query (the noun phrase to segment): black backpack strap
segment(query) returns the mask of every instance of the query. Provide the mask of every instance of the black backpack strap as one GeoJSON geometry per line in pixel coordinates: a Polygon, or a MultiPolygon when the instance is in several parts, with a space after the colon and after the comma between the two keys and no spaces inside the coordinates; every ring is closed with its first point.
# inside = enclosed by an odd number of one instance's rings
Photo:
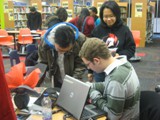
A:
{"type": "Polygon", "coordinates": [[[87,17],[86,17],[83,22],[81,32],[83,33],[84,32],[84,28],[86,23],[87,17]]]}

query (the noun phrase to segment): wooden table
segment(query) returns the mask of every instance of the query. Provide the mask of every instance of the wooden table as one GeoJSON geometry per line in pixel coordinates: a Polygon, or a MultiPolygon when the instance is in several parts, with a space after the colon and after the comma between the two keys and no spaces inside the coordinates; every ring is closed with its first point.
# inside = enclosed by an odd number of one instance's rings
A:
{"type": "MultiPolygon", "coordinates": [[[[63,120],[63,117],[66,113],[63,111],[61,111],[52,115],[52,120],[63,120]]],[[[40,115],[32,115],[26,120],[42,120],[42,116],[40,115]]],[[[97,119],[98,120],[105,120],[108,118],[105,116],[102,117],[97,119]]],[[[74,118],[67,118],[67,120],[77,120],[74,118]]],[[[54,111],[58,110],[58,107],[56,107],[52,110],[54,111]]]]}
{"type": "MultiPolygon", "coordinates": [[[[64,111],[60,111],[52,115],[52,120],[63,120],[63,116],[67,113],[64,111]]],[[[42,115],[33,114],[31,115],[26,119],[29,120],[42,120],[42,115]]],[[[39,93],[42,94],[43,92],[46,88],[44,87],[37,87],[33,88],[39,93]]],[[[98,120],[107,120],[107,117],[105,116],[103,116],[97,119],[98,120]]],[[[53,109],[53,111],[56,111],[60,109],[59,107],[55,106],[53,109]]],[[[71,117],[72,118],[68,118],[65,120],[77,120],[75,118],[71,117]]],[[[20,111],[16,109],[15,111],[17,115],[20,111]]],[[[14,103],[13,98],[12,99],[13,105],[15,106],[14,109],[16,107],[14,103]]]]}

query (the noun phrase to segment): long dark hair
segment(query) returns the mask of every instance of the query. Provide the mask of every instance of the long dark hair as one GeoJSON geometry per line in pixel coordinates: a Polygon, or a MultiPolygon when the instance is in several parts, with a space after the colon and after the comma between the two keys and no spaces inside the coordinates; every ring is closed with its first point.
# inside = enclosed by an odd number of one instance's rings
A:
{"type": "Polygon", "coordinates": [[[79,30],[81,30],[81,26],[83,25],[83,22],[87,16],[90,16],[90,13],[88,9],[87,8],[83,8],[80,13],[79,18],[77,23],[78,25],[79,30]]]}
{"type": "Polygon", "coordinates": [[[101,21],[104,23],[103,18],[103,12],[105,8],[106,8],[110,9],[113,13],[115,15],[116,19],[117,22],[121,20],[120,16],[121,18],[121,15],[120,8],[116,2],[114,1],[107,1],[103,3],[100,9],[100,15],[99,13],[101,21]]]}

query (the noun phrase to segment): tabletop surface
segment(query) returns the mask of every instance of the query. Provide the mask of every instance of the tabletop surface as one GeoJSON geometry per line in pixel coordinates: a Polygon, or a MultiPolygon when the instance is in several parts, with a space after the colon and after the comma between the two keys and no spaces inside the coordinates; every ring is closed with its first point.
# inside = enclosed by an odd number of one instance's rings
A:
{"type": "MultiPolygon", "coordinates": [[[[52,120],[64,120],[63,117],[67,112],[61,110],[60,109],[60,108],[56,106],[53,108],[53,112],[54,111],[60,110],[60,111],[52,115],[52,120]]],[[[42,115],[34,114],[30,115],[27,119],[28,120],[42,120],[42,115]]],[[[43,93],[43,91],[47,88],[43,87],[35,87],[34,89],[39,93],[43,93]]],[[[105,120],[108,118],[105,116],[103,116],[97,119],[98,120],[105,120]]],[[[75,118],[71,117],[69,118],[65,119],[67,120],[77,120],[75,118]]],[[[21,112],[17,109],[15,109],[16,115],[17,114],[21,112]]],[[[16,108],[15,104],[14,103],[13,98],[12,100],[14,107],[15,108],[16,108]]],[[[33,105],[33,103],[36,99],[32,102],[33,105]]],[[[35,98],[34,96],[33,98],[35,98]]]]}

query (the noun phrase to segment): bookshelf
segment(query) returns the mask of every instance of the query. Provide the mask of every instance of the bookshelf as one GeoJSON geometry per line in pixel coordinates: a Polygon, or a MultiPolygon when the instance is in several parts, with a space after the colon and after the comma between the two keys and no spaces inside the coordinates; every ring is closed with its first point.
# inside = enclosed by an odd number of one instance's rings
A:
{"type": "Polygon", "coordinates": [[[42,29],[46,29],[46,26],[45,25],[46,19],[48,15],[52,14],[52,7],[49,5],[42,5],[42,13],[41,11],[42,19],[42,29]]]}
{"type": "Polygon", "coordinates": [[[147,15],[146,29],[146,42],[148,43],[152,43],[153,30],[154,22],[154,18],[155,6],[154,8],[155,4],[156,3],[152,2],[148,4],[147,15]]]}
{"type": "Polygon", "coordinates": [[[30,0],[30,6],[34,6],[37,10],[38,12],[42,12],[42,0],[30,0]]]}
{"type": "Polygon", "coordinates": [[[27,16],[26,16],[29,11],[29,9],[27,3],[23,2],[22,2],[6,1],[5,4],[6,8],[5,6],[4,18],[5,24],[4,28],[8,29],[12,29],[19,30],[20,28],[24,28],[27,27],[27,16]]]}
{"type": "Polygon", "coordinates": [[[8,29],[11,28],[13,29],[14,27],[14,16],[12,20],[11,17],[12,15],[13,17],[13,10],[14,6],[13,1],[7,1],[6,3],[8,10],[7,8],[4,12],[4,21],[5,23],[4,28],[8,29]]]}
{"type": "Polygon", "coordinates": [[[153,33],[153,29],[154,13],[154,4],[152,7],[152,5],[147,3],[146,0],[136,0],[132,1],[132,9],[131,26],[131,30],[139,30],[141,35],[140,34],[141,38],[140,43],[140,47],[145,47],[146,42],[151,42],[153,33]]]}
{"type": "Polygon", "coordinates": [[[74,5],[74,16],[76,16],[81,12],[82,8],[83,8],[87,7],[85,5],[75,4],[74,5]]]}
{"type": "Polygon", "coordinates": [[[27,13],[29,13],[29,7],[27,6],[14,6],[14,26],[16,30],[19,30],[21,28],[26,28],[27,26],[27,13]]]}
{"type": "Polygon", "coordinates": [[[119,5],[121,13],[121,18],[126,26],[127,25],[128,25],[127,21],[128,13],[128,2],[117,2],[118,6],[119,5]]]}
{"type": "Polygon", "coordinates": [[[99,15],[100,8],[101,6],[104,2],[104,0],[95,0],[93,1],[92,2],[92,6],[96,7],[98,12],[97,15],[99,15]]]}
{"type": "Polygon", "coordinates": [[[74,1],[72,0],[61,0],[61,6],[65,8],[67,10],[68,16],[68,17],[67,21],[71,20],[74,16],[74,1]]]}
{"type": "Polygon", "coordinates": [[[58,3],[56,4],[57,3],[53,4],[47,5],[42,5],[42,13],[41,11],[42,17],[42,29],[47,29],[47,27],[45,25],[46,20],[47,16],[51,14],[55,14],[56,11],[59,6],[58,7],[58,3]]]}
{"type": "Polygon", "coordinates": [[[45,2],[41,2],[44,0],[30,0],[30,4],[31,6],[35,6],[37,8],[37,12],[38,11],[41,13],[42,17],[42,29],[47,29],[47,27],[45,25],[46,17],[50,14],[56,13],[55,12],[56,10],[59,5],[60,1],[61,0],[53,0],[53,2],[45,0],[45,2]]]}

